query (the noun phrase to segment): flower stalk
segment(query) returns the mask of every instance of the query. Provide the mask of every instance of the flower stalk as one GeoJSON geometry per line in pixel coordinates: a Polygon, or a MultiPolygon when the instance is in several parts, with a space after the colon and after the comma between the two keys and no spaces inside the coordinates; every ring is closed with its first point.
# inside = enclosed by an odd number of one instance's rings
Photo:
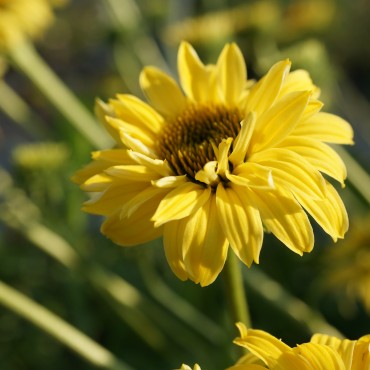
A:
{"type": "Polygon", "coordinates": [[[226,293],[228,297],[231,314],[232,322],[243,322],[249,329],[251,326],[251,322],[248,304],[245,290],[244,288],[243,279],[240,262],[235,253],[229,253],[223,272],[223,276],[225,283],[226,289],[226,293]]]}

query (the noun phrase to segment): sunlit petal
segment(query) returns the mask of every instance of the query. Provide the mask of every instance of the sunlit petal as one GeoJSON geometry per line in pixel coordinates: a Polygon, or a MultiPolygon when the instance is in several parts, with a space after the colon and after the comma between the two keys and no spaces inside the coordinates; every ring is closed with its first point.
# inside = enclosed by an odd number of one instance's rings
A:
{"type": "Polygon", "coordinates": [[[185,108],[186,102],[185,96],[184,96],[174,79],[173,79],[155,67],[145,67],[140,76],[140,84],[142,89],[153,107],[158,111],[166,116],[174,116],[180,112],[185,108]]]}
{"type": "Polygon", "coordinates": [[[272,106],[277,98],[286,77],[289,72],[290,66],[291,64],[289,60],[285,60],[277,63],[273,66],[263,78],[251,88],[250,94],[248,98],[246,109],[248,111],[255,111],[258,117],[265,111],[272,106]]]}
{"type": "Polygon", "coordinates": [[[205,189],[199,185],[189,182],[187,182],[179,186],[166,195],[160,203],[152,219],[155,223],[156,227],[161,225],[169,221],[176,220],[186,217],[193,213],[207,201],[211,193],[211,188],[205,189]]]}
{"type": "Polygon", "coordinates": [[[227,105],[235,105],[239,99],[241,93],[246,83],[247,77],[247,72],[243,56],[240,50],[235,43],[227,44],[223,49],[217,63],[217,76],[219,79],[223,101],[227,105]]]}
{"type": "Polygon", "coordinates": [[[302,120],[295,128],[291,135],[306,137],[330,143],[347,144],[353,144],[353,130],[349,123],[343,119],[335,115],[321,112],[312,116],[306,120],[302,120]]]}
{"type": "Polygon", "coordinates": [[[263,233],[261,218],[257,209],[251,206],[247,196],[243,196],[244,192],[237,188],[232,187],[226,188],[221,184],[217,186],[216,198],[217,210],[222,228],[233,250],[242,261],[249,267],[253,261],[258,263],[260,250],[262,245],[263,233]]]}

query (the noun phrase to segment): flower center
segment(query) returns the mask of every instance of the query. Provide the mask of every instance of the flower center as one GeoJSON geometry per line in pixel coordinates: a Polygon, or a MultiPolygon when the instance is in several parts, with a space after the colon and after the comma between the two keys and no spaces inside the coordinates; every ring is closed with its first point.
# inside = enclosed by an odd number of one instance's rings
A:
{"type": "Polygon", "coordinates": [[[172,168],[176,175],[188,175],[191,180],[195,181],[195,174],[202,169],[207,162],[216,160],[213,147],[218,145],[222,140],[231,137],[235,139],[240,130],[240,123],[243,118],[239,109],[235,108],[231,109],[221,105],[209,104],[199,105],[191,104],[183,112],[165,125],[159,137],[158,144],[158,153],[162,159],[166,159],[172,168]]]}

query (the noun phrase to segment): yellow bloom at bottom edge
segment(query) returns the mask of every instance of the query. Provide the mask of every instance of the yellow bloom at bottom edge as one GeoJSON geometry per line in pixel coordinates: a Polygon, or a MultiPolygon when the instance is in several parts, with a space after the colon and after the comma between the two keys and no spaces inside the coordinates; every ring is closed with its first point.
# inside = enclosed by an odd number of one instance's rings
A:
{"type": "MultiPolygon", "coordinates": [[[[261,370],[265,369],[276,370],[370,370],[370,334],[362,337],[357,340],[340,339],[332,336],[321,334],[314,334],[309,342],[298,345],[292,348],[284,343],[280,340],[266,332],[261,330],[247,329],[244,324],[238,322],[237,326],[240,332],[240,337],[236,338],[234,343],[249,350],[248,354],[240,358],[238,362],[226,370],[261,370]]],[[[183,364],[180,370],[201,370],[201,368],[196,364],[193,369],[188,366],[183,364]]]]}
{"type": "Polygon", "coordinates": [[[240,337],[233,342],[249,350],[252,353],[240,359],[236,365],[227,370],[256,370],[260,369],[289,370],[307,370],[311,369],[320,370],[370,370],[370,335],[364,336],[357,340],[340,339],[332,336],[321,334],[314,334],[309,343],[304,343],[292,348],[268,333],[260,330],[247,329],[241,322],[237,324],[240,331],[240,337]]]}

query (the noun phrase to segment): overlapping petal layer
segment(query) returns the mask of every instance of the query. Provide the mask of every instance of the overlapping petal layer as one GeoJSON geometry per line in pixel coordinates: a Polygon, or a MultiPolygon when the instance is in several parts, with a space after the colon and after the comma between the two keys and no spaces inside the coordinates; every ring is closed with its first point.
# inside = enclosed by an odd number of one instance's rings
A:
{"type": "Polygon", "coordinates": [[[340,339],[328,335],[316,334],[312,337],[310,342],[302,344],[292,348],[268,333],[260,330],[247,329],[242,323],[237,323],[241,335],[233,342],[247,349],[252,353],[241,358],[236,365],[232,366],[227,370],[256,370],[260,369],[281,370],[293,370],[300,369],[307,370],[311,369],[324,370],[364,370],[369,368],[370,362],[370,335],[364,336],[357,340],[340,339]]]}

